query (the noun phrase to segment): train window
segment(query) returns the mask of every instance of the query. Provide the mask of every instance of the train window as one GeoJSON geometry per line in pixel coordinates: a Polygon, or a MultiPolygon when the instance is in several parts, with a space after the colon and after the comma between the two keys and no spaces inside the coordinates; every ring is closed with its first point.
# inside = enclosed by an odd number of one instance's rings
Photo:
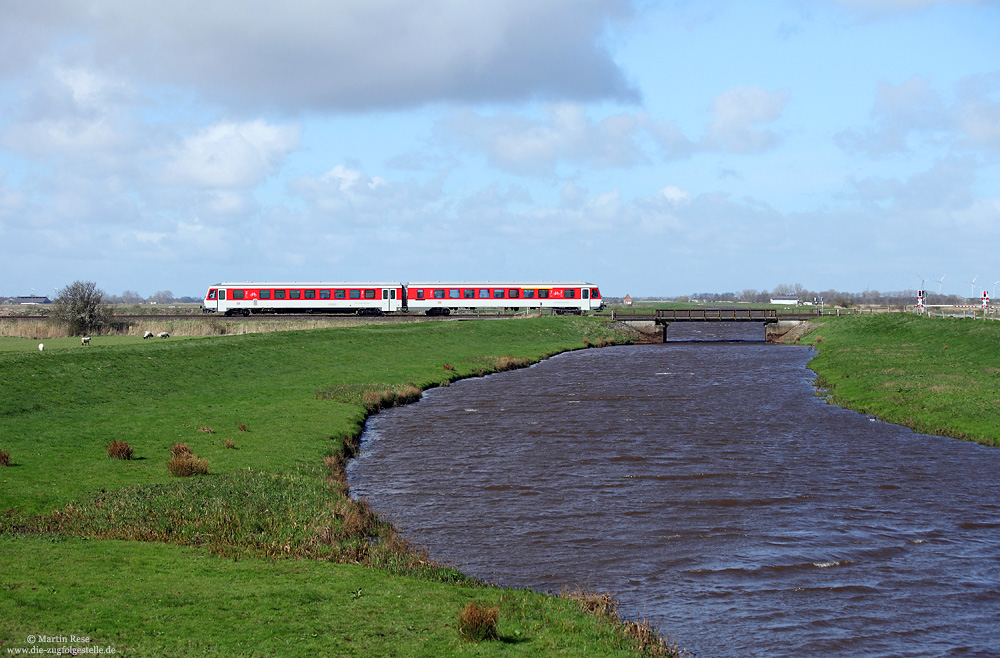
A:
{"type": "Polygon", "coordinates": [[[236,300],[240,300],[244,299],[244,294],[245,294],[243,290],[235,290],[231,292],[233,292],[232,299],[236,300]]]}
{"type": "Polygon", "coordinates": [[[390,295],[391,299],[396,299],[396,289],[392,289],[390,295]]]}
{"type": "Polygon", "coordinates": [[[376,292],[375,290],[367,289],[369,290],[364,290],[364,298],[367,299],[375,299],[376,297],[376,292]]]}
{"type": "Polygon", "coordinates": [[[382,298],[383,300],[387,300],[388,298],[388,290],[384,289],[382,291],[382,298]]]}
{"type": "Polygon", "coordinates": [[[589,289],[584,288],[581,292],[582,294],[582,299],[588,299],[589,297],[589,289]]]}
{"type": "Polygon", "coordinates": [[[263,300],[270,300],[271,298],[271,291],[269,290],[260,290],[259,295],[260,299],[263,300]]]}
{"type": "Polygon", "coordinates": [[[210,289],[208,293],[208,295],[207,299],[210,300],[215,300],[217,297],[217,291],[214,289],[210,289]]]}
{"type": "Polygon", "coordinates": [[[420,289],[416,290],[416,299],[424,299],[424,291],[423,289],[420,289]]]}
{"type": "Polygon", "coordinates": [[[274,293],[274,298],[277,300],[282,300],[286,298],[286,291],[284,290],[275,290],[274,293]]]}
{"type": "Polygon", "coordinates": [[[565,289],[564,292],[564,298],[566,298],[570,299],[575,298],[575,289],[565,289]]]}
{"type": "Polygon", "coordinates": [[[524,294],[524,298],[529,299],[531,299],[535,297],[535,292],[537,292],[533,289],[524,289],[523,292],[524,294]]]}
{"type": "Polygon", "coordinates": [[[519,289],[509,289],[508,292],[508,297],[512,299],[514,299],[519,298],[520,294],[519,295],[520,291],[519,289]]]}
{"type": "Polygon", "coordinates": [[[591,296],[596,299],[601,297],[600,296],[599,289],[597,288],[592,288],[591,291],[591,296]]]}
{"type": "Polygon", "coordinates": [[[548,298],[549,298],[549,293],[551,292],[547,289],[539,289],[538,292],[538,297],[543,299],[548,298]]]}
{"type": "Polygon", "coordinates": [[[301,299],[301,295],[302,291],[300,290],[289,290],[290,294],[289,299],[295,300],[300,299],[301,299]]]}
{"type": "Polygon", "coordinates": [[[351,289],[353,290],[349,290],[349,295],[350,299],[360,299],[361,297],[361,290],[355,289],[351,289]]]}
{"type": "Polygon", "coordinates": [[[494,289],[493,293],[493,297],[496,298],[504,298],[504,289],[494,289]]]}
{"type": "Polygon", "coordinates": [[[441,299],[445,298],[447,292],[443,289],[434,289],[433,292],[433,297],[437,299],[441,299]]]}
{"type": "Polygon", "coordinates": [[[463,298],[474,298],[475,294],[475,293],[474,289],[463,289],[463,298]]]}
{"type": "Polygon", "coordinates": [[[489,298],[489,289],[478,289],[478,297],[482,299],[483,298],[489,298]]]}
{"type": "Polygon", "coordinates": [[[345,290],[341,289],[339,289],[334,291],[334,299],[345,299],[345,290]]]}
{"type": "Polygon", "coordinates": [[[448,289],[448,297],[452,299],[456,299],[460,298],[460,289],[448,289]]]}
{"type": "Polygon", "coordinates": [[[320,296],[319,294],[320,299],[330,299],[331,295],[331,294],[330,290],[320,290],[320,296]]]}
{"type": "Polygon", "coordinates": [[[316,291],[314,290],[305,290],[304,293],[304,298],[307,299],[315,299],[316,297],[316,291]]]}
{"type": "Polygon", "coordinates": [[[220,291],[219,289],[219,299],[221,300],[225,300],[226,298],[226,291],[225,289],[221,289],[220,291]]]}

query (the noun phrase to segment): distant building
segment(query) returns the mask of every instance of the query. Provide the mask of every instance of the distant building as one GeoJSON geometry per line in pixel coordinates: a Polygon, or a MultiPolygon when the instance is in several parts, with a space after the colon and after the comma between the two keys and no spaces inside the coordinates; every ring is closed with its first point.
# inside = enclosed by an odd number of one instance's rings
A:
{"type": "Polygon", "coordinates": [[[801,305],[801,303],[797,297],[773,297],[769,299],[771,304],[791,305],[796,306],[801,305]]]}
{"type": "Polygon", "coordinates": [[[627,293],[623,300],[623,305],[628,306],[629,306],[633,305],[633,301],[630,295],[628,294],[627,293]]]}
{"type": "Polygon", "coordinates": [[[52,302],[45,296],[19,296],[12,299],[11,303],[16,304],[29,305],[48,304],[52,302]]]}

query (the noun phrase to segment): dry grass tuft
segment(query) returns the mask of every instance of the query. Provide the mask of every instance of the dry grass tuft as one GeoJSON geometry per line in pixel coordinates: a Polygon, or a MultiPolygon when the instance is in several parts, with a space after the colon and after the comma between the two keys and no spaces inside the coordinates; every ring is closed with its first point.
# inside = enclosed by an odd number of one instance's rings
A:
{"type": "Polygon", "coordinates": [[[497,623],[499,615],[499,608],[482,605],[473,602],[468,604],[462,609],[458,619],[458,629],[461,636],[466,642],[478,642],[486,640],[495,640],[499,639],[497,623]]]}
{"type": "Polygon", "coordinates": [[[454,366],[451,365],[447,363],[443,364],[443,369],[447,371],[453,371],[455,370],[454,366]]]}
{"type": "Polygon", "coordinates": [[[226,439],[224,443],[224,447],[227,449],[236,449],[236,445],[234,441],[231,439],[226,439]]]}
{"type": "Polygon", "coordinates": [[[108,457],[112,459],[125,460],[131,460],[134,456],[133,448],[125,441],[113,440],[106,448],[108,457]]]}
{"type": "Polygon", "coordinates": [[[171,457],[176,457],[184,455],[191,455],[192,452],[189,447],[186,443],[175,443],[171,448],[171,457]]]}
{"type": "Polygon", "coordinates": [[[210,434],[214,433],[214,429],[210,427],[206,426],[202,426],[198,428],[198,431],[201,432],[210,434]]]}
{"type": "Polygon", "coordinates": [[[11,465],[11,460],[10,453],[6,450],[0,450],[0,466],[6,467],[11,465]]]}
{"type": "Polygon", "coordinates": [[[247,426],[246,424],[241,422],[242,423],[238,423],[238,430],[242,432],[246,432],[249,431],[247,426]]]}
{"type": "Polygon", "coordinates": [[[172,475],[179,477],[186,477],[196,475],[207,475],[209,472],[207,459],[197,457],[190,453],[174,455],[168,462],[168,469],[172,475]]]}

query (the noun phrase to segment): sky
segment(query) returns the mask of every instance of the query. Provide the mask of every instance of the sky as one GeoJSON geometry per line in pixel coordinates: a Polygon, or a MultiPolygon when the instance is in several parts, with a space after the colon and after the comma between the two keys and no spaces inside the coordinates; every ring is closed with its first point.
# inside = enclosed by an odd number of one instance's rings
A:
{"type": "Polygon", "coordinates": [[[399,0],[285,1],[0,0],[0,295],[51,294],[76,280],[93,281],[107,293],[164,291],[199,297],[220,281],[589,281],[609,296],[646,296],[757,290],[797,283],[812,291],[926,290],[975,296],[1000,284],[1000,0],[399,0]]]}

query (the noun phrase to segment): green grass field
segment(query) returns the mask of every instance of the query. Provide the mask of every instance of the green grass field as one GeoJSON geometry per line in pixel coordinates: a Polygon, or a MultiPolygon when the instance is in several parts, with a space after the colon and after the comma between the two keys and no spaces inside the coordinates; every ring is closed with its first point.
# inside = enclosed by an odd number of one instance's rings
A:
{"type": "Polygon", "coordinates": [[[606,616],[584,614],[578,600],[482,586],[414,551],[363,504],[344,496],[342,464],[351,454],[367,412],[404,394],[615,338],[607,327],[593,318],[540,318],[520,320],[407,324],[154,341],[107,336],[84,348],[77,339],[51,340],[40,353],[34,339],[0,339],[0,452],[8,453],[10,466],[0,467],[0,545],[5,566],[0,574],[0,649],[28,648],[30,634],[91,638],[78,646],[114,647],[118,656],[244,656],[637,655],[671,655],[662,641],[649,642],[648,628],[606,616]],[[472,600],[499,607],[499,640],[472,645],[461,640],[456,627],[461,607],[472,600]],[[166,467],[177,442],[208,462],[209,475],[175,478],[166,467]],[[132,460],[109,459],[105,446],[123,440],[134,450],[132,460]]]}
{"type": "Polygon", "coordinates": [[[827,319],[801,341],[816,347],[820,353],[809,363],[832,402],[919,431],[1000,446],[1000,323],[980,320],[924,317],[896,313],[827,319]]]}

